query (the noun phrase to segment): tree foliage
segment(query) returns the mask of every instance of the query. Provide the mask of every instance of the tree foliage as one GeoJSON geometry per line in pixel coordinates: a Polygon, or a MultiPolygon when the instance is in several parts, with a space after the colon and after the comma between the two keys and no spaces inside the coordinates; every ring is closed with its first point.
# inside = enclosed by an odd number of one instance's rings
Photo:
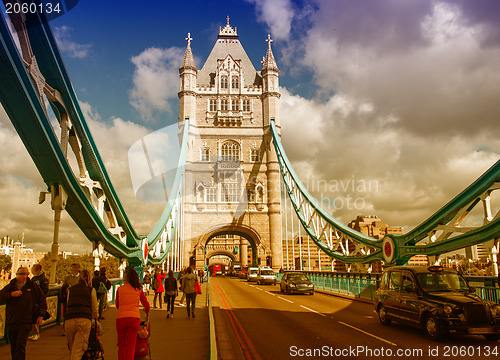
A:
{"type": "MultiPolygon", "coordinates": [[[[80,264],[80,268],[81,270],[85,269],[91,272],[92,276],[94,269],[94,258],[90,255],[77,255],[73,256],[67,256],[67,258],[60,258],[57,264],[56,271],[56,283],[61,283],[70,273],[71,266],[74,262],[80,264]]],[[[118,268],[119,264],[119,259],[112,257],[106,259],[101,257],[100,267],[106,267],[106,274],[108,278],[115,278],[119,277],[119,272],[118,268]]],[[[50,258],[50,253],[47,253],[40,262],[41,266],[47,277],[49,277],[51,265],[50,258]]]]}
{"type": "Polygon", "coordinates": [[[8,255],[3,255],[5,254],[1,255],[0,256],[0,271],[5,271],[7,272],[11,270],[12,265],[12,261],[10,256],[8,255]]]}

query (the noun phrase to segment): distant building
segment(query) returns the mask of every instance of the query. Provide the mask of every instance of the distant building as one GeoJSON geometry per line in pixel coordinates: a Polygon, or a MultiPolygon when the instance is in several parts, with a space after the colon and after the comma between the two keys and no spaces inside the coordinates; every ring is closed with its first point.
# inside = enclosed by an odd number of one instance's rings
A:
{"type": "Polygon", "coordinates": [[[12,260],[12,265],[10,274],[10,278],[16,277],[14,276],[20,266],[27,267],[31,272],[31,267],[35,264],[39,262],[45,255],[45,253],[34,252],[34,250],[25,246],[24,241],[24,234],[19,242],[19,239],[15,241],[8,236],[2,237],[0,244],[0,254],[10,256],[12,260]]]}
{"type": "MultiPolygon", "coordinates": [[[[382,239],[385,235],[390,234],[402,234],[402,227],[390,227],[378,217],[373,215],[367,216],[359,215],[353,220],[348,224],[349,227],[363,234],[371,237],[375,239],[382,239]]],[[[372,264],[372,269],[371,269],[373,273],[378,273],[382,272],[382,261],[377,261],[372,264]]],[[[354,244],[353,249],[354,251],[354,244]]]]}

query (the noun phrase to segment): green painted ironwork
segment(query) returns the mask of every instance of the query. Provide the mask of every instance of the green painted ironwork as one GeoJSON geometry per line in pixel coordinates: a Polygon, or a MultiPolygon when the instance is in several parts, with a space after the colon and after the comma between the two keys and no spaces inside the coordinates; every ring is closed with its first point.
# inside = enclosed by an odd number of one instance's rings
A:
{"type": "Polygon", "coordinates": [[[383,239],[377,240],[360,233],[344,225],[327,212],[313,197],[301,182],[287,157],[279,137],[274,120],[271,120],[271,132],[285,188],[300,222],[307,233],[318,247],[329,256],[347,263],[367,263],[379,260],[383,260],[391,264],[405,264],[410,257],[418,254],[437,255],[495,239],[500,238],[500,219],[498,215],[490,221],[486,221],[482,226],[470,230],[460,235],[423,245],[415,246],[418,242],[428,236],[430,232],[451,222],[464,207],[468,211],[479,202],[479,198],[489,190],[498,188],[500,180],[500,159],[472,184],[425,221],[406,234],[388,234],[383,239]],[[311,223],[312,216],[317,216],[316,227],[318,222],[323,223],[320,227],[324,230],[328,225],[337,237],[342,236],[356,244],[361,244],[374,252],[360,256],[347,256],[328,245],[323,238],[318,237],[311,223]],[[383,246],[388,244],[392,252],[392,259],[388,261],[384,256],[383,246]],[[310,205],[310,214],[305,213],[302,209],[304,204],[310,205]]]}
{"type": "MultiPolygon", "coordinates": [[[[106,197],[106,206],[113,210],[118,224],[126,234],[125,242],[120,241],[105,225],[93,205],[89,197],[74,174],[62,150],[39,95],[38,90],[27,71],[23,60],[17,49],[4,18],[0,19],[0,101],[29,153],[48,188],[52,185],[61,185],[68,197],[65,209],[89,240],[101,243],[106,251],[119,258],[125,258],[136,264],[142,264],[142,250],[140,245],[144,236],[137,235],[126,215],[113,187],[89,130],[51,30],[47,23],[43,23],[37,14],[27,14],[26,21],[31,46],[41,72],[53,88],[60,93],[63,104],[51,104],[58,115],[63,111],[67,112],[81,145],[85,165],[93,181],[98,181],[106,197]]],[[[175,224],[169,221],[180,204],[187,147],[187,135],[190,122],[186,120],[184,129],[178,168],[168,202],[159,220],[153,230],[147,236],[148,248],[153,248],[163,235],[169,240],[173,239],[177,227],[178,213],[175,217],[175,224]]],[[[164,261],[173,242],[168,240],[158,257],[148,256],[148,264],[158,264],[164,261]]]]}

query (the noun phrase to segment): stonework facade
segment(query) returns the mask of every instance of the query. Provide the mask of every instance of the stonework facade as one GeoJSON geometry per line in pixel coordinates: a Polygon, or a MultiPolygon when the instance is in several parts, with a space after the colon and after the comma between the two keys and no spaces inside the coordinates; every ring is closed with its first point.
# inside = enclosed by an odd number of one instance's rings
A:
{"type": "Polygon", "coordinates": [[[241,262],[245,265],[249,245],[252,253],[252,262],[272,265],[274,269],[281,269],[281,229],[279,168],[270,131],[270,120],[274,119],[279,130],[279,73],[271,48],[271,40],[268,36],[267,52],[261,71],[256,71],[241,44],[235,28],[230,27],[228,19],[227,26],[221,28],[215,45],[201,70],[197,69],[191,50],[191,38],[188,33],[186,52],[180,70],[180,90],[179,129],[183,128],[185,120],[189,118],[189,132],[183,203],[182,237],[184,242],[183,263],[202,268],[206,263],[206,246],[212,239],[225,234],[233,234],[240,251],[241,262]]]}

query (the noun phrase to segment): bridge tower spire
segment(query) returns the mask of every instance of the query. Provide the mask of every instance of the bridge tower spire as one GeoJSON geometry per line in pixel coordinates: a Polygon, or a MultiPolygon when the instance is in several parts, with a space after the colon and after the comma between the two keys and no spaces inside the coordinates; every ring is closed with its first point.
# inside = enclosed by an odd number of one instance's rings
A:
{"type": "Polygon", "coordinates": [[[279,88],[279,70],[274,57],[271,46],[272,40],[269,33],[266,40],[267,44],[267,50],[266,55],[262,62],[262,70],[261,70],[263,85],[262,95],[263,117],[263,123],[265,131],[265,144],[267,164],[267,181],[268,203],[269,225],[269,233],[272,256],[272,266],[274,270],[279,270],[282,265],[281,213],[280,192],[280,172],[279,165],[272,137],[270,124],[273,119],[280,135],[279,102],[280,97],[279,88]]]}
{"type": "Polygon", "coordinates": [[[186,118],[190,118],[191,125],[195,125],[196,115],[195,117],[194,109],[196,109],[195,103],[196,97],[195,91],[197,84],[197,77],[198,71],[196,67],[190,44],[192,40],[190,32],[186,38],[187,44],[184,57],[180,69],[179,67],[180,79],[180,90],[178,94],[180,102],[180,107],[179,120],[181,124],[186,118]]]}

